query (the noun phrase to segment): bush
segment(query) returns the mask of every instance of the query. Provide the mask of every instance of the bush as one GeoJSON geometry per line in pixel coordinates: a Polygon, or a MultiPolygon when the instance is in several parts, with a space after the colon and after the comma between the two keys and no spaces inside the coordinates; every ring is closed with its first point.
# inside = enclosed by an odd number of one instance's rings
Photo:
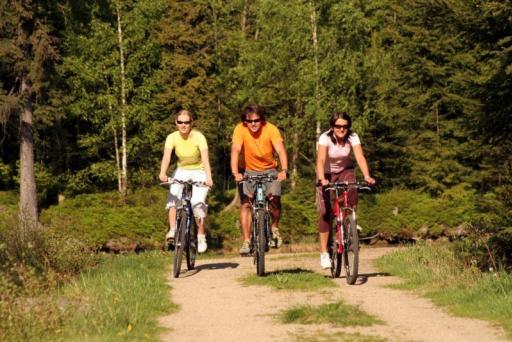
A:
{"type": "Polygon", "coordinates": [[[84,194],[69,198],[59,205],[51,207],[41,213],[40,219],[43,224],[56,230],[65,232],[83,242],[90,248],[98,250],[110,239],[127,238],[127,242],[145,245],[154,246],[161,241],[167,225],[167,216],[164,208],[166,195],[164,189],[157,188],[141,189],[128,196],[126,205],[122,202],[117,192],[112,192],[97,194],[84,194]]]}
{"type": "Polygon", "coordinates": [[[427,194],[410,190],[394,189],[387,193],[360,195],[358,210],[358,222],[363,228],[364,235],[372,235],[376,233],[381,233],[390,239],[406,235],[410,237],[417,235],[419,230],[427,230],[422,233],[433,238],[438,237],[447,230],[470,222],[476,215],[475,201],[476,197],[474,191],[455,187],[437,198],[432,198],[427,194]]]}

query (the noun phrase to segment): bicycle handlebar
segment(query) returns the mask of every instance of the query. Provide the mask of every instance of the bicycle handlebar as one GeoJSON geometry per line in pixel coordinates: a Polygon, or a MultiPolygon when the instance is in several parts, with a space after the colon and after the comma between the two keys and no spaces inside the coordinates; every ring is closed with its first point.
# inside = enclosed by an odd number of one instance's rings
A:
{"type": "Polygon", "coordinates": [[[245,183],[243,182],[251,183],[255,183],[260,182],[265,183],[269,183],[275,180],[277,180],[277,176],[265,174],[266,175],[244,175],[243,180],[239,182],[241,183],[245,183]]]}
{"type": "Polygon", "coordinates": [[[170,178],[168,178],[168,180],[169,181],[160,183],[161,186],[169,186],[173,184],[189,184],[195,186],[205,187],[209,187],[205,182],[201,182],[189,180],[181,180],[170,178]]]}
{"type": "MultiPolygon", "coordinates": [[[[339,182],[338,181],[333,183],[329,182],[329,184],[325,186],[325,190],[334,190],[339,189],[346,190],[350,189],[365,190],[371,191],[371,185],[366,182],[349,182],[343,181],[339,182]]],[[[322,185],[319,183],[317,183],[317,185],[322,185]]]]}

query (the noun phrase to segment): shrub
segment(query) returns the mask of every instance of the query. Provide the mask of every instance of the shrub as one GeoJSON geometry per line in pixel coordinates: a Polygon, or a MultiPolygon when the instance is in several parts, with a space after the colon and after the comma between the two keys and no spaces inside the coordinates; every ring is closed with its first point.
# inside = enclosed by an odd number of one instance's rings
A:
{"type": "Polygon", "coordinates": [[[358,219],[365,235],[372,235],[379,232],[391,239],[407,231],[413,236],[421,229],[426,229],[429,236],[438,237],[447,229],[455,227],[470,222],[472,218],[476,216],[475,199],[474,191],[455,187],[437,198],[432,198],[427,194],[410,190],[394,189],[386,193],[373,194],[360,196],[358,211],[358,219]]]}
{"type": "Polygon", "coordinates": [[[140,189],[128,196],[126,205],[121,201],[118,192],[113,192],[94,194],[84,194],[69,198],[59,205],[51,207],[41,213],[40,219],[43,224],[56,230],[65,232],[83,242],[92,249],[100,249],[109,239],[127,238],[129,243],[136,243],[146,245],[155,245],[156,241],[161,241],[167,225],[166,220],[167,216],[164,209],[166,195],[164,190],[160,188],[152,188],[150,189],[140,189]]]}

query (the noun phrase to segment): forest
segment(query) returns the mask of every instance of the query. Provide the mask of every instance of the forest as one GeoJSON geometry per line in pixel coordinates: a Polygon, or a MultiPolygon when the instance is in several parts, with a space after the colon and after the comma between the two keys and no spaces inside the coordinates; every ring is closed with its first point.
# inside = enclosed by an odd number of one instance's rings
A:
{"type": "MultiPolygon", "coordinates": [[[[208,140],[215,185],[212,195],[212,212],[230,202],[227,194],[235,187],[228,164],[231,135],[245,105],[257,102],[282,132],[290,161],[289,208],[313,194],[316,136],[328,128],[328,119],[336,110],[350,113],[372,172],[378,183],[373,199],[377,207],[390,196],[411,210],[406,222],[391,223],[399,230],[411,225],[417,230],[425,225],[410,218],[420,215],[430,226],[441,230],[464,223],[469,250],[478,251],[487,259],[511,264],[512,228],[512,3],[508,1],[473,0],[346,0],[224,0],[126,0],[62,1],[0,0],[0,191],[5,199],[0,214],[11,204],[17,209],[20,230],[29,223],[51,221],[45,211],[85,194],[117,193],[124,207],[130,206],[130,195],[156,186],[165,137],[175,129],[174,116],[181,109],[190,110],[196,117],[195,126],[208,140]],[[437,221],[446,209],[449,217],[441,224],[437,221]]],[[[379,222],[391,213],[381,207],[368,210],[367,222],[379,222]]],[[[291,237],[297,224],[291,222],[286,233],[291,237]]]]}

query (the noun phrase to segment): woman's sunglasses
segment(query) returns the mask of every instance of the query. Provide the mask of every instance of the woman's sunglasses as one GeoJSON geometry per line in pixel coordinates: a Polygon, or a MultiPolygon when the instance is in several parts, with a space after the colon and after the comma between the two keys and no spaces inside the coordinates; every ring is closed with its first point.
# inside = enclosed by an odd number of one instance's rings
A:
{"type": "Polygon", "coordinates": [[[333,125],[333,127],[337,129],[341,129],[341,128],[345,129],[345,130],[349,128],[349,125],[335,125],[337,124],[333,125]]]}
{"type": "Polygon", "coordinates": [[[176,120],[176,123],[179,124],[189,125],[191,122],[192,121],[182,121],[176,120]]]}

